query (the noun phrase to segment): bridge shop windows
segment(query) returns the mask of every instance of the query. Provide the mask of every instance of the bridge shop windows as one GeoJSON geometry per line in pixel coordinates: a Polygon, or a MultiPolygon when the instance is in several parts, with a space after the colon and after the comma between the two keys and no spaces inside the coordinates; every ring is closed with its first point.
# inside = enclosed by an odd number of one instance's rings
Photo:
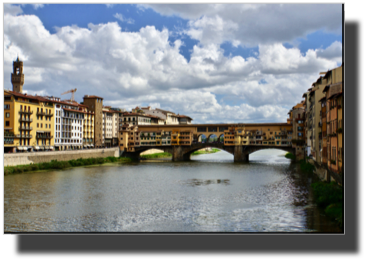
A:
{"type": "Polygon", "coordinates": [[[207,132],[207,128],[205,127],[197,127],[197,132],[207,132]]]}

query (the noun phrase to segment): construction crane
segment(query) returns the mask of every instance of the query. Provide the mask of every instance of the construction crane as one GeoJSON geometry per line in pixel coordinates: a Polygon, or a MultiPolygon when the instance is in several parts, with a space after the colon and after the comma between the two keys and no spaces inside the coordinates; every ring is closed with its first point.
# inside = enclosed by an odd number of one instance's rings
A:
{"type": "Polygon", "coordinates": [[[70,101],[73,102],[74,102],[74,93],[75,93],[77,89],[75,89],[77,88],[70,90],[63,93],[60,95],[66,95],[64,94],[72,93],[72,95],[70,101]]]}

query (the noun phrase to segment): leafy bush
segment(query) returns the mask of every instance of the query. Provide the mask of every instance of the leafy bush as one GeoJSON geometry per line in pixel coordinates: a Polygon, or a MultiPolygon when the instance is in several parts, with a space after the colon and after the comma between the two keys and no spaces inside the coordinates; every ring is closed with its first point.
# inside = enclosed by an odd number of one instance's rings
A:
{"type": "Polygon", "coordinates": [[[115,157],[108,157],[107,156],[106,161],[112,162],[116,162],[117,160],[117,158],[115,157]]]}
{"type": "Polygon", "coordinates": [[[101,158],[96,158],[96,163],[99,164],[103,164],[105,161],[105,159],[100,157],[101,158]]]}
{"type": "Polygon", "coordinates": [[[314,196],[316,202],[319,207],[325,208],[325,214],[330,218],[336,220],[339,226],[343,227],[343,188],[338,185],[334,182],[329,183],[323,182],[316,182],[311,185],[313,190],[314,196]]]}
{"type": "Polygon", "coordinates": [[[305,160],[301,160],[300,163],[300,168],[303,172],[311,174],[315,170],[315,166],[311,164],[305,160]]]}
{"type": "Polygon", "coordinates": [[[322,207],[325,207],[331,204],[338,203],[342,203],[343,199],[342,188],[334,182],[329,183],[321,182],[317,182],[312,184],[314,195],[316,199],[317,204],[322,207]]]}
{"type": "Polygon", "coordinates": [[[291,153],[286,153],[285,157],[289,159],[295,160],[296,157],[294,157],[296,156],[291,153]]]}
{"type": "Polygon", "coordinates": [[[15,167],[14,169],[14,173],[22,173],[24,171],[22,167],[15,167]]]}

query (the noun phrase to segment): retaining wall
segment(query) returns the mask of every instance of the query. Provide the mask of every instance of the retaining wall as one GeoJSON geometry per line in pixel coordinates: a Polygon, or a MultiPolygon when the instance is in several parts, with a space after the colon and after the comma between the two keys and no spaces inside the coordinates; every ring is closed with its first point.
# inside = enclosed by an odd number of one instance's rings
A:
{"type": "Polygon", "coordinates": [[[325,165],[319,164],[315,161],[311,159],[308,162],[315,166],[316,168],[315,172],[317,176],[321,179],[320,180],[328,182],[334,181],[338,183],[338,184],[342,186],[343,184],[343,175],[330,171],[325,165]]]}
{"type": "Polygon", "coordinates": [[[86,158],[111,157],[119,157],[119,148],[111,148],[107,149],[101,149],[79,150],[61,151],[39,152],[17,153],[8,153],[4,154],[4,166],[10,166],[23,165],[35,163],[49,162],[53,160],[62,161],[67,161],[81,158],[85,159],[86,158]]]}

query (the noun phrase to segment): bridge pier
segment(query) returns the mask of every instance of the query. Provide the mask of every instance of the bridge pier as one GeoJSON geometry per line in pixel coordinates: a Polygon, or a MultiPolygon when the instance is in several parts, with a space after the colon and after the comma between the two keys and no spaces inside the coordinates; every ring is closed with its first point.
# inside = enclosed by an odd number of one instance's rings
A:
{"type": "Polygon", "coordinates": [[[135,160],[139,160],[140,156],[140,152],[125,152],[125,151],[120,155],[123,157],[127,157],[135,160]]]}
{"type": "Polygon", "coordinates": [[[172,161],[189,161],[190,159],[190,154],[184,154],[184,150],[182,146],[173,146],[172,159],[172,161]]]}
{"type": "Polygon", "coordinates": [[[239,145],[241,146],[234,146],[234,162],[248,162],[249,160],[249,155],[248,151],[243,152],[243,146],[239,145]]]}

